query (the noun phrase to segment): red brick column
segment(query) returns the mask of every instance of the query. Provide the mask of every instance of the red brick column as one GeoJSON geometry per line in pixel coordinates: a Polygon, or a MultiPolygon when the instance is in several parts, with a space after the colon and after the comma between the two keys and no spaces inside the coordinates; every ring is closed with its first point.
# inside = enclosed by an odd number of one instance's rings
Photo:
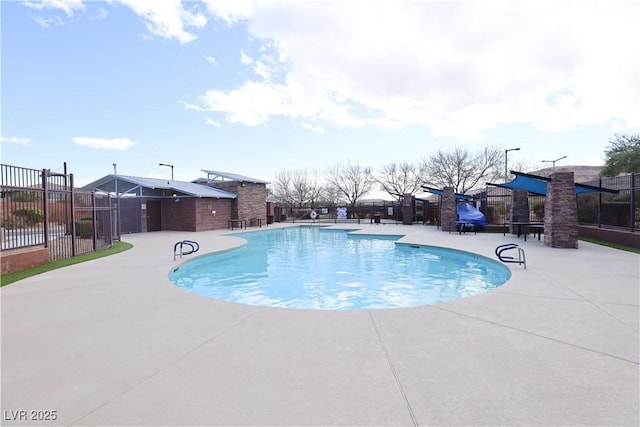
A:
{"type": "Polygon", "coordinates": [[[405,193],[403,196],[402,213],[403,221],[403,225],[413,225],[413,199],[411,193],[405,193]]]}
{"type": "MultiPolygon", "coordinates": [[[[517,190],[512,190],[511,217],[511,222],[529,222],[529,214],[528,193],[527,191],[517,190]]],[[[517,232],[516,227],[512,226],[511,229],[511,234],[516,234],[517,232]]]]}
{"type": "Polygon", "coordinates": [[[455,231],[455,223],[452,224],[452,221],[457,221],[456,201],[454,192],[453,187],[445,187],[443,190],[443,194],[441,198],[441,210],[440,214],[441,224],[441,231],[455,231]]]}
{"type": "Polygon", "coordinates": [[[544,245],[557,248],[578,248],[577,198],[575,193],[574,172],[557,172],[550,175],[551,180],[547,183],[547,192],[545,204],[544,223],[544,245]]]}

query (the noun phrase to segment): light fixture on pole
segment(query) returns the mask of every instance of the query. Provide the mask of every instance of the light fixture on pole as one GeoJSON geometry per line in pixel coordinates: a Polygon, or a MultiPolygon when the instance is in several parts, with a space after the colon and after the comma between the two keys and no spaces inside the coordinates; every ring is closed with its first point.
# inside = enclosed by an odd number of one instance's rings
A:
{"type": "Polygon", "coordinates": [[[171,168],[171,179],[173,182],[174,178],[174,174],[173,172],[174,168],[174,165],[162,163],[159,163],[159,166],[166,166],[171,168]]]}
{"type": "Polygon", "coordinates": [[[554,170],[555,168],[555,163],[560,160],[567,158],[567,156],[566,155],[554,160],[542,160],[542,162],[552,163],[552,166],[554,170]]]}
{"type": "Polygon", "coordinates": [[[518,148],[506,149],[505,152],[505,183],[508,179],[508,162],[507,160],[508,156],[508,152],[512,151],[516,151],[520,150],[519,146],[518,148]]]}

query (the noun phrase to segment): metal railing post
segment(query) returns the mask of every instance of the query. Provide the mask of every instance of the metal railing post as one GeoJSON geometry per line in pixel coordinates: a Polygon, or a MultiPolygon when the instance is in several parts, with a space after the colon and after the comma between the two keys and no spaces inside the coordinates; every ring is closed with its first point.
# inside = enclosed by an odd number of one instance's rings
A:
{"type": "Polygon", "coordinates": [[[73,178],[73,174],[70,174],[69,177],[71,192],[70,208],[71,212],[71,232],[72,252],[72,256],[77,256],[76,238],[76,232],[75,209],[75,194],[73,178]]]}
{"type": "Polygon", "coordinates": [[[631,173],[630,178],[630,208],[631,228],[631,232],[634,232],[635,230],[636,215],[635,208],[635,173],[631,173]]]}
{"type": "Polygon", "coordinates": [[[47,184],[48,174],[49,171],[46,169],[42,169],[42,177],[43,199],[43,217],[44,225],[43,223],[44,241],[44,246],[49,249],[49,229],[48,224],[49,220],[48,197],[48,188],[47,184]]]}

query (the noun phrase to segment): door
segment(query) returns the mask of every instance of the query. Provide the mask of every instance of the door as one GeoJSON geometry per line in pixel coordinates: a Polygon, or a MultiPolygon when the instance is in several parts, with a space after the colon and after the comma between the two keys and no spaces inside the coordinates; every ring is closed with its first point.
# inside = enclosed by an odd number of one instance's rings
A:
{"type": "Polygon", "coordinates": [[[147,230],[148,232],[161,230],[161,200],[149,200],[146,202],[147,220],[147,230]]]}

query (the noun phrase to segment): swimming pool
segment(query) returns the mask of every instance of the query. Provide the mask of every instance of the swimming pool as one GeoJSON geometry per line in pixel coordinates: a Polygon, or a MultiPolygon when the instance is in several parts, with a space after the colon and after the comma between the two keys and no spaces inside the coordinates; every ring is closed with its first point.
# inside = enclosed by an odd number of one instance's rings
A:
{"type": "Polygon", "coordinates": [[[437,303],[483,293],[502,285],[510,278],[510,270],[501,264],[487,258],[467,252],[438,247],[409,245],[395,242],[403,236],[364,235],[349,233],[349,231],[305,226],[234,234],[247,240],[247,244],[241,248],[199,257],[174,268],[169,274],[169,279],[179,287],[208,297],[250,305],[304,309],[347,310],[405,307],[437,303]]]}

